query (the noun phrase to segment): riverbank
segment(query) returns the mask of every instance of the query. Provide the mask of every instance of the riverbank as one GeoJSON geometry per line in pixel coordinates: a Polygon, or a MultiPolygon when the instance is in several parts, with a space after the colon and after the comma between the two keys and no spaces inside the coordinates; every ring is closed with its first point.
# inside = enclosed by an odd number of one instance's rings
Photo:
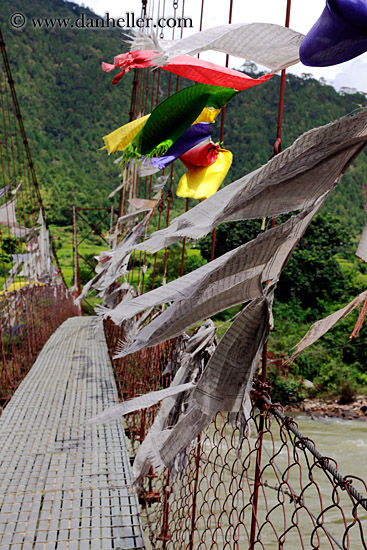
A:
{"type": "Polygon", "coordinates": [[[367,396],[359,395],[353,402],[346,404],[340,404],[338,400],[306,399],[302,402],[288,405],[284,407],[286,412],[301,413],[311,417],[335,417],[353,420],[367,421],[367,396]]]}

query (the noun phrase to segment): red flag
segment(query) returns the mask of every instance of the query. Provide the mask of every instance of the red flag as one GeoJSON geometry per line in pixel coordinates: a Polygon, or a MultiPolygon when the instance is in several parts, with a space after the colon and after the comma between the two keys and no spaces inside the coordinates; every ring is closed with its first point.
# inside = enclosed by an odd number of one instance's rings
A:
{"type": "Polygon", "coordinates": [[[194,166],[198,166],[207,167],[213,164],[217,159],[218,151],[221,145],[211,142],[209,143],[201,144],[191,149],[182,155],[181,155],[180,159],[186,167],[189,169],[194,166]]]}
{"type": "MultiPolygon", "coordinates": [[[[274,75],[268,74],[255,79],[239,71],[225,67],[187,55],[181,55],[174,58],[161,68],[180,76],[200,83],[219,86],[233,88],[239,91],[252,87],[268,80],[274,75]]],[[[124,74],[133,68],[139,68],[154,67],[154,57],[157,53],[152,50],[138,50],[119,55],[114,58],[114,64],[102,63],[102,69],[107,72],[110,72],[116,68],[121,68],[123,71],[114,77],[113,84],[117,84],[124,74]]]]}

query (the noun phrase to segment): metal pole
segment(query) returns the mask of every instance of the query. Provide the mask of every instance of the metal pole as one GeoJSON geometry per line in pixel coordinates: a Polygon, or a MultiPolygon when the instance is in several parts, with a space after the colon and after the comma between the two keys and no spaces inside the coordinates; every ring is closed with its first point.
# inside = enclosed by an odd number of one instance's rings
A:
{"type": "MultiPolygon", "coordinates": [[[[264,419],[264,414],[261,414],[259,426],[258,448],[256,455],[255,483],[253,497],[253,505],[251,525],[250,545],[250,549],[253,548],[255,542],[259,492],[261,477],[261,463],[263,439],[264,419]]],[[[274,153],[275,155],[281,152],[281,138],[284,103],[285,84],[286,70],[283,70],[281,74],[281,81],[279,97],[278,117],[277,126],[277,137],[274,146],[274,153]]],[[[263,385],[266,384],[267,376],[267,344],[266,342],[263,348],[261,381],[263,385]]],[[[289,27],[291,6],[291,0],[287,0],[285,27],[289,27]]],[[[272,218],[271,223],[271,228],[275,228],[275,218],[272,218]]],[[[260,405],[260,410],[264,413],[265,409],[261,402],[260,405]]]]}
{"type": "MultiPolygon", "coordinates": [[[[77,231],[77,209],[73,204],[73,259],[74,257],[73,266],[73,280],[75,288],[76,294],[79,296],[82,290],[81,287],[80,273],[78,255],[77,231]]],[[[82,313],[82,304],[80,304],[81,315],[82,313]]]]}
{"type": "Polygon", "coordinates": [[[199,480],[199,476],[201,453],[201,435],[200,433],[197,439],[198,443],[196,455],[195,467],[195,477],[193,495],[193,504],[191,518],[191,528],[189,546],[188,550],[194,550],[194,538],[196,517],[197,497],[198,488],[199,480]]]}

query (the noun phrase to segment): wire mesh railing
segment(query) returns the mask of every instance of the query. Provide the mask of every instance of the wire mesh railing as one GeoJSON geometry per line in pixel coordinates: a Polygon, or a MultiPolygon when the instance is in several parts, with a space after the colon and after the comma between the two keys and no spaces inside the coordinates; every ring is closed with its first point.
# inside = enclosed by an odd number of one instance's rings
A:
{"type": "Polygon", "coordinates": [[[73,297],[61,282],[57,284],[37,285],[18,289],[0,296],[0,339],[1,359],[0,382],[0,402],[2,406],[6,404],[31,367],[45,343],[54,331],[68,318],[79,314],[79,309],[75,306],[73,297]]]}
{"type": "MultiPolygon", "coordinates": [[[[367,483],[354,475],[344,477],[333,458],[321,455],[311,440],[301,434],[295,421],[285,415],[281,406],[273,404],[267,395],[257,391],[252,394],[254,407],[247,419],[243,413],[236,416],[219,413],[209,427],[175,460],[170,469],[158,472],[152,469],[144,479],[140,497],[148,547],[165,550],[181,548],[186,549],[270,550],[281,549],[336,549],[351,550],[367,548],[367,483]]],[[[147,371],[143,373],[134,369],[136,358],[130,357],[130,372],[124,363],[124,370],[115,370],[121,394],[130,397],[168,385],[169,381],[162,378],[167,360],[176,361],[177,351],[169,358],[168,348],[147,350],[144,355],[147,371]],[[156,362],[157,356],[161,351],[160,361],[156,362]]],[[[132,442],[131,450],[133,458],[157,411],[153,408],[126,415],[127,432],[132,442]]]]}
{"type": "MultiPolygon", "coordinates": [[[[168,387],[172,378],[170,374],[163,374],[167,363],[177,355],[175,339],[165,342],[151,349],[146,349],[124,358],[113,359],[114,351],[119,341],[124,340],[125,330],[124,326],[117,326],[109,319],[105,319],[104,324],[105,334],[112,362],[120,400],[126,400],[161,388],[163,383],[164,387],[168,387]]],[[[130,440],[134,455],[153,422],[156,410],[156,406],[151,408],[126,416],[126,432],[130,440]]]]}
{"type": "MultiPolygon", "coordinates": [[[[367,483],[355,475],[342,475],[334,458],[319,453],[313,441],[301,433],[296,422],[285,415],[282,407],[271,402],[268,392],[270,387],[258,380],[254,385],[252,396],[253,409],[248,416],[218,413],[210,426],[177,457],[169,469],[158,471],[151,468],[141,487],[140,500],[144,523],[147,547],[159,550],[182,549],[274,550],[313,549],[351,550],[367,548],[367,483]]],[[[175,345],[172,341],[113,362],[121,399],[125,399],[166,387],[170,384],[172,375],[179,366],[180,353],[185,347],[185,341],[178,339],[175,345]]],[[[158,408],[154,407],[125,415],[127,433],[131,442],[131,460],[135,456],[154,419],[158,408]]],[[[109,348],[113,349],[118,339],[123,337],[124,328],[107,321],[105,327],[109,348]]]]}
{"type": "MultiPolygon", "coordinates": [[[[332,459],[320,456],[316,458],[305,443],[313,444],[308,439],[295,434],[292,430],[298,428],[294,422],[285,418],[277,407],[270,407],[266,411],[254,410],[248,419],[242,419],[240,423],[231,421],[219,413],[211,426],[181,459],[183,466],[169,485],[166,515],[164,508],[165,503],[163,495],[159,504],[147,509],[147,519],[151,526],[150,533],[161,533],[163,528],[162,517],[167,524],[165,541],[153,536],[152,544],[154,548],[236,549],[241,550],[264,549],[268,550],[301,548],[324,549],[345,549],[366,548],[366,501],[361,494],[356,498],[349,492],[352,486],[366,496],[366,484],[361,479],[353,478],[336,479],[326,468],[327,463],[335,466],[332,459]],[[260,497],[255,511],[254,504],[256,465],[260,443],[263,451],[260,466],[260,497]],[[263,431],[259,427],[263,421],[263,431]]],[[[164,486],[164,477],[155,482],[164,486]]]]}

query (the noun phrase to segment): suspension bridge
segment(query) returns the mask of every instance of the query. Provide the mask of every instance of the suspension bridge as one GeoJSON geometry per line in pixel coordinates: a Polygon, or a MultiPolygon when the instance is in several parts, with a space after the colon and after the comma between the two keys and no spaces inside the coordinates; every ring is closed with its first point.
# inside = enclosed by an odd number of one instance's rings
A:
{"type": "Polygon", "coordinates": [[[87,420],[117,402],[117,390],[101,323],[94,317],[72,317],[63,323],[48,340],[29,373],[22,382],[0,418],[1,463],[0,545],[10,549],[25,548],[99,548],[144,548],[143,536],[137,497],[129,495],[128,488],[131,482],[130,463],[127,443],[122,424],[119,420],[102,427],[91,427],[87,420]]]}
{"type": "MultiPolygon", "coordinates": [[[[274,159],[248,180],[250,188],[260,187],[259,196],[250,196],[259,211],[272,218],[269,231],[230,253],[230,269],[224,257],[215,258],[216,222],[227,221],[214,201],[203,201],[190,219],[188,194],[182,221],[169,227],[173,188],[173,165],[166,160],[173,148],[152,147],[162,154],[150,163],[125,162],[118,212],[106,208],[101,224],[110,216],[110,239],[107,250],[100,254],[97,274],[82,290],[77,220],[86,209],[74,207],[73,232],[74,288],[67,288],[53,243],[15,89],[4,38],[1,33],[1,157],[3,185],[0,195],[0,237],[2,258],[0,399],[3,410],[0,420],[0,547],[8,550],[47,549],[209,549],[263,550],[305,548],[326,550],[367,548],[367,486],[364,480],[341,473],[332,457],[325,457],[271,399],[266,377],[268,333],[270,329],[272,291],[283,264],[320,205],[367,143],[365,116],[336,123],[304,136],[282,157],[282,124],[286,62],[277,60],[282,70],[274,159]],[[193,274],[184,275],[186,239],[192,237],[193,218],[212,234],[211,262],[193,274]],[[187,327],[216,313],[214,296],[220,295],[222,310],[238,302],[239,292],[249,303],[218,344],[210,319],[190,336],[181,335],[187,327]],[[164,247],[163,280],[167,272],[167,246],[179,238],[183,239],[180,280],[158,287],[157,250],[164,247]],[[276,226],[275,217],[281,210],[267,185],[271,168],[290,183],[288,211],[302,210],[298,215],[276,226]],[[305,157],[305,174],[316,166],[323,176],[313,187],[303,174],[296,174],[310,195],[297,189],[290,167],[300,150],[305,157]],[[82,316],[80,300],[93,287],[104,299],[97,316],[82,316]],[[122,400],[130,406],[128,416],[98,423],[98,417],[122,400]],[[249,356],[247,367],[222,389],[225,373],[249,356]],[[146,286],[146,251],[156,253],[150,289],[146,286]],[[141,245],[136,244],[145,235],[153,213],[157,216],[158,233],[141,245]],[[253,369],[262,356],[262,372],[252,388],[253,369]],[[146,395],[147,403],[133,406],[128,399],[146,395]],[[160,181],[154,175],[162,166],[167,161],[166,174],[160,181]],[[159,409],[159,390],[171,392],[159,409]],[[149,310],[165,302],[173,303],[163,312],[149,310]],[[179,387],[185,383],[194,392],[189,395],[179,387]],[[230,287],[215,286],[223,278],[230,287]]],[[[132,141],[149,117],[148,98],[155,109],[159,104],[161,69],[150,71],[151,61],[138,56],[134,58],[135,73],[128,130],[119,131],[119,140],[133,129],[135,133],[123,147],[110,136],[105,138],[106,148],[130,152],[144,144],[132,141]]],[[[229,98],[223,91],[213,98],[207,88],[197,88],[203,96],[187,97],[209,124],[229,98]],[[219,108],[206,111],[208,96],[219,108]]],[[[244,215],[248,203],[226,195],[228,220],[244,215]]],[[[219,143],[213,145],[204,135],[212,163],[227,152],[219,143]]],[[[245,87],[264,83],[270,76],[251,84],[229,70],[219,78],[232,78],[245,87]]],[[[357,332],[367,309],[367,299],[364,292],[351,303],[350,310],[363,303],[357,332]]],[[[169,76],[169,99],[179,92],[181,76],[169,76]]],[[[142,16],[153,16],[159,7],[142,1],[142,16]]],[[[289,30],[291,0],[287,1],[285,29],[289,30]]],[[[204,124],[193,115],[186,129],[204,124]]],[[[189,65],[198,77],[205,64],[189,65]]],[[[223,138],[225,113],[222,109],[220,143],[223,138]]],[[[228,24],[232,22],[233,0],[230,1],[228,24]]],[[[124,64],[116,58],[111,70],[124,64]]],[[[173,2],[176,16],[181,3],[173,2]]],[[[291,35],[298,48],[299,36],[291,35]]]]}

